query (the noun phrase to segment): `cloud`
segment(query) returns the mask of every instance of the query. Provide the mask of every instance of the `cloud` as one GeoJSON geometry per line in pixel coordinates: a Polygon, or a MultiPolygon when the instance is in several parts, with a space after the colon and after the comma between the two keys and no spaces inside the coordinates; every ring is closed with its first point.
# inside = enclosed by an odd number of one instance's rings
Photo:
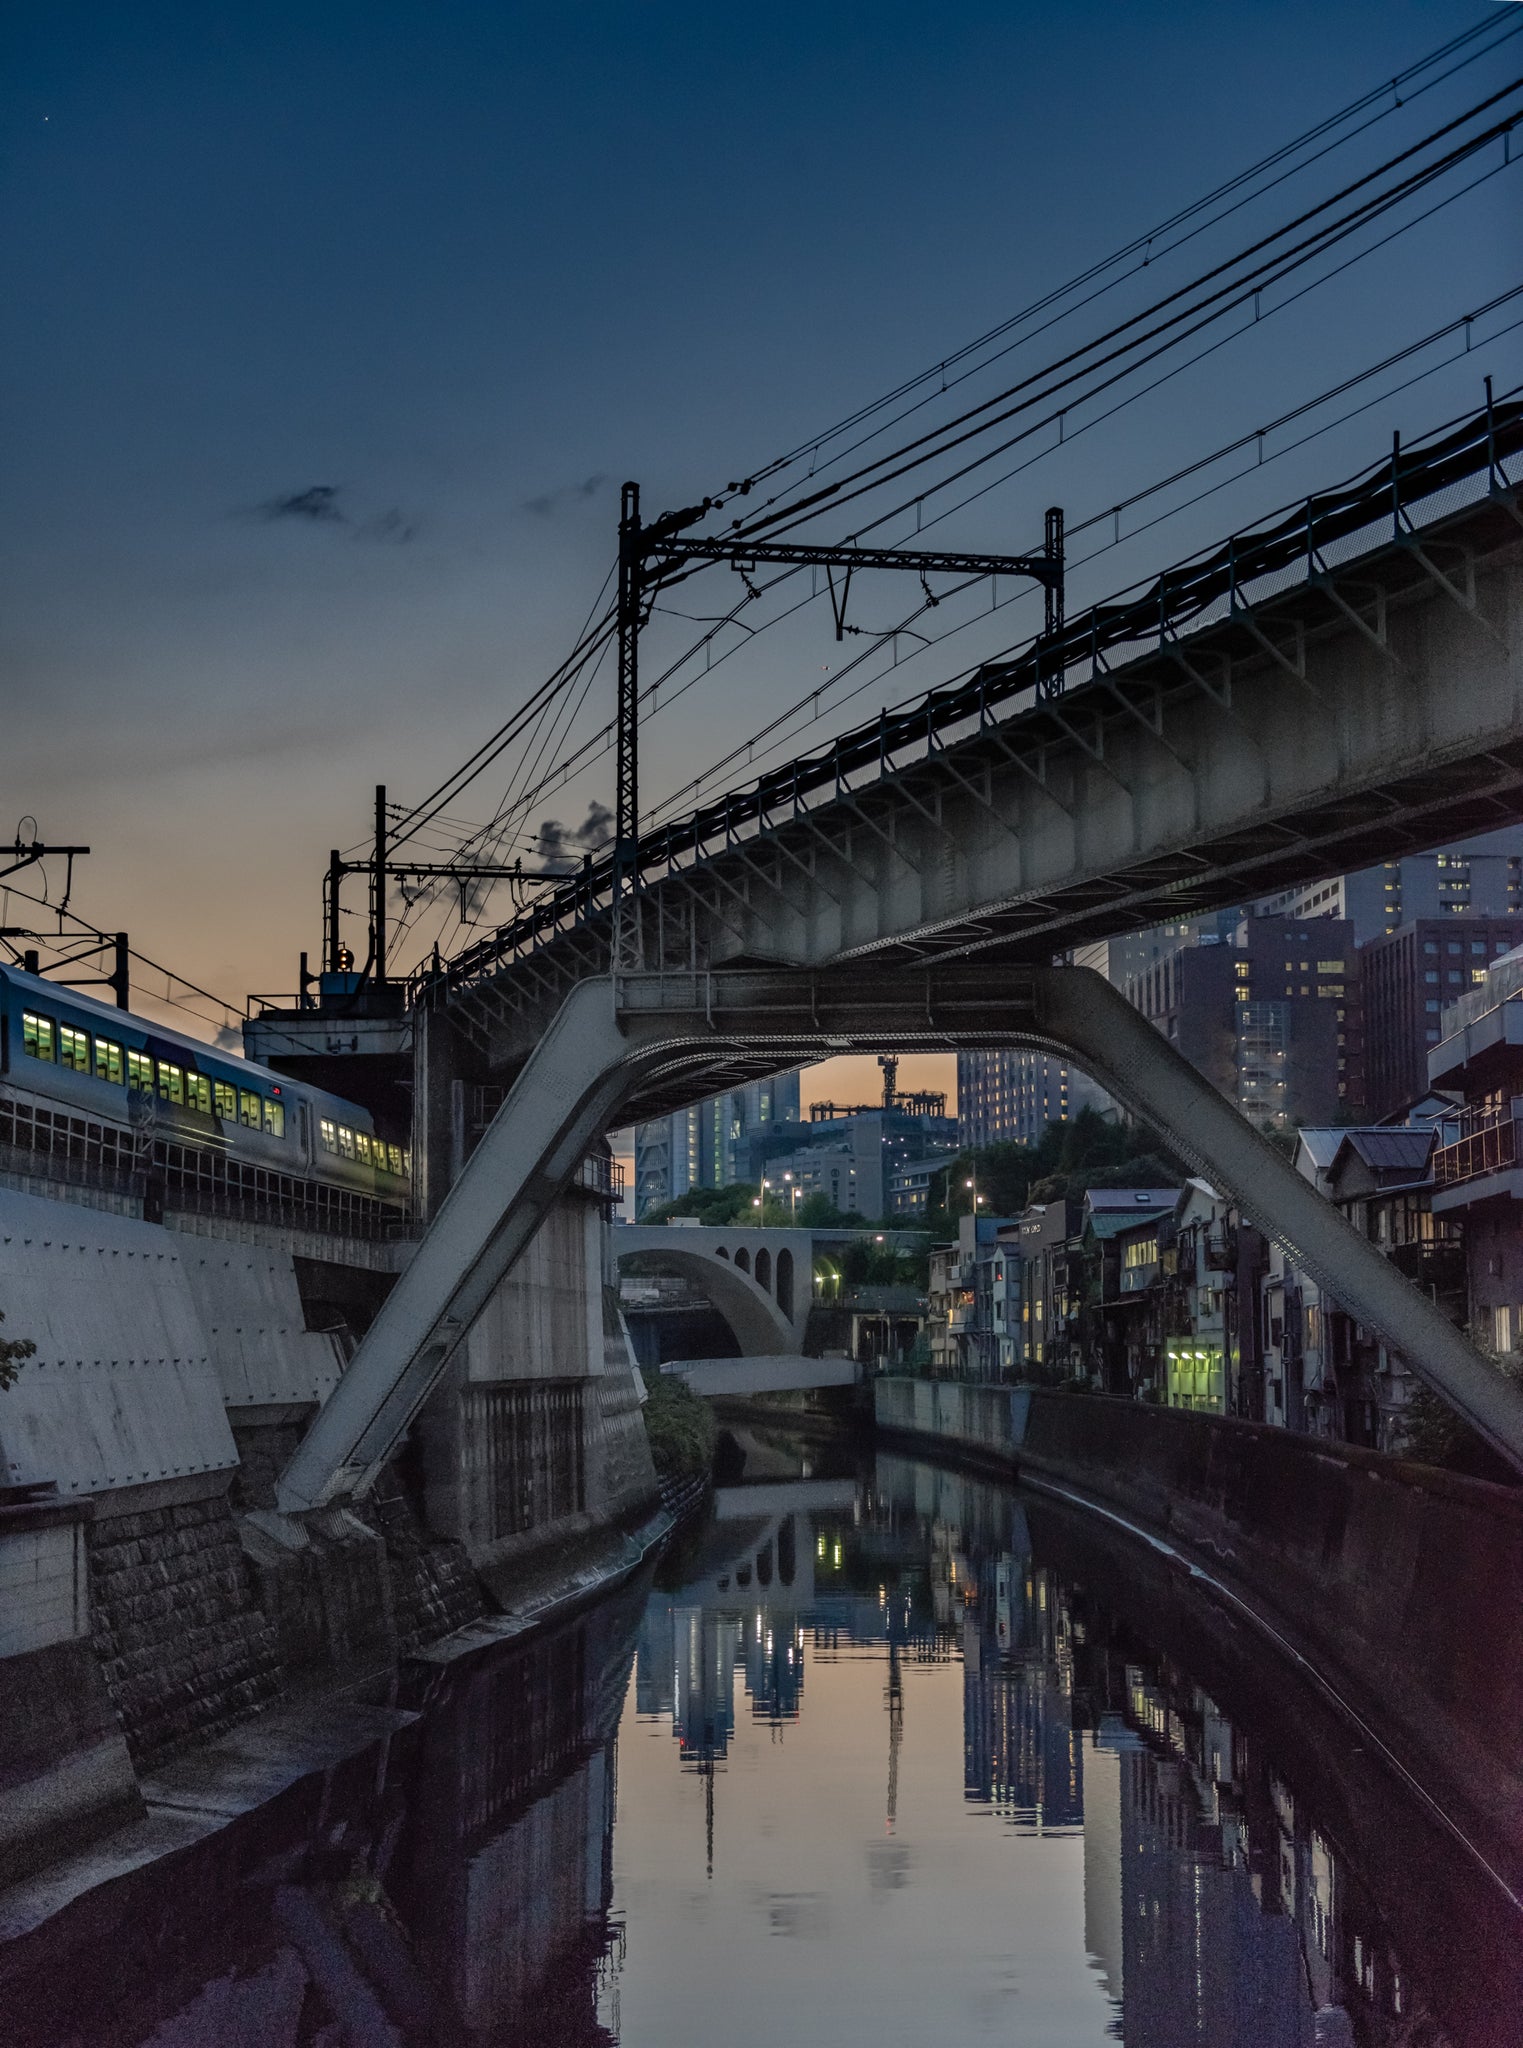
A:
{"type": "Polygon", "coordinates": [[[356,538],[384,545],[404,545],[416,538],[417,526],[396,508],[391,509],[365,522],[356,528],[356,538]]]}
{"type": "Polygon", "coordinates": [[[543,820],[538,835],[538,849],[545,868],[551,872],[568,873],[575,869],[583,855],[595,853],[610,843],[613,837],[614,816],[607,806],[594,799],[590,804],[585,818],[579,826],[569,829],[556,819],[543,820]]]}
{"type": "Polygon", "coordinates": [[[261,516],[270,521],[289,519],[317,524],[348,524],[348,516],[338,505],[339,487],[328,485],[312,485],[267,501],[258,508],[261,516]]]}
{"type": "Polygon", "coordinates": [[[588,501],[596,495],[607,479],[605,473],[597,473],[578,483],[569,484],[552,491],[523,501],[523,508],[541,517],[550,517],[565,502],[588,501]]]}
{"type": "Polygon", "coordinates": [[[291,520],[309,525],[345,527],[355,540],[381,545],[404,545],[416,538],[417,523],[396,507],[361,518],[351,513],[339,502],[342,487],[319,483],[277,496],[255,507],[257,515],[268,522],[291,520]]]}

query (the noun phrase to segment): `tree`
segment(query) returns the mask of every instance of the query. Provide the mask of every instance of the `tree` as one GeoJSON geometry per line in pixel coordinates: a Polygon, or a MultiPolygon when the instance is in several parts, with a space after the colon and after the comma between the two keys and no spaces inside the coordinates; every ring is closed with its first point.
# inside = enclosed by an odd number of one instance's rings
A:
{"type": "Polygon", "coordinates": [[[1087,1107],[1069,1121],[1051,1123],[1035,1146],[1007,1142],[962,1152],[943,1169],[934,1185],[926,1223],[939,1236],[951,1236],[958,1217],[970,1211],[976,1193],[981,1214],[1016,1216],[1031,1202],[1081,1197],[1090,1187],[1135,1185],[1168,1186],[1179,1180],[1185,1171],[1154,1134],[1140,1126],[1108,1118],[1087,1107]]]}
{"type": "MultiPolygon", "coordinates": [[[[0,1338],[0,1391],[9,1388],[19,1376],[21,1362],[35,1354],[35,1344],[29,1339],[10,1339],[0,1338]]],[[[4,1322],[4,1314],[0,1311],[0,1322],[4,1322]]]]}

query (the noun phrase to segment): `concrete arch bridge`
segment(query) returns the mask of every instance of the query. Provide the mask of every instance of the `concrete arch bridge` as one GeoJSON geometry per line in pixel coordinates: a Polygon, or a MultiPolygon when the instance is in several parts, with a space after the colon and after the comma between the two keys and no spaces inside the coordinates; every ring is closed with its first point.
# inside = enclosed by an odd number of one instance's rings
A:
{"type": "Polygon", "coordinates": [[[660,1224],[616,1226],[613,1243],[615,1259],[621,1264],[636,1256],[659,1261],[663,1268],[700,1286],[732,1331],[744,1357],[801,1353],[812,1299],[814,1235],[805,1230],[660,1224]]]}

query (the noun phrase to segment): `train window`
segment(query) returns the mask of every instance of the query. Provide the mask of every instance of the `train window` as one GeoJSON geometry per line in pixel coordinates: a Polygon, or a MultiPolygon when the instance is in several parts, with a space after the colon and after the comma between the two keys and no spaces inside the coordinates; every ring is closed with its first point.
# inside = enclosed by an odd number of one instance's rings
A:
{"type": "Polygon", "coordinates": [[[75,1071],[88,1074],[90,1070],[90,1045],[88,1032],[63,1023],[58,1030],[60,1063],[75,1071]]]}
{"type": "Polygon", "coordinates": [[[404,1149],[402,1152],[402,1170],[404,1175],[410,1177],[411,1173],[411,1157],[410,1150],[404,1149]]]}
{"type": "Polygon", "coordinates": [[[335,1123],[330,1119],[322,1117],[319,1121],[320,1144],[323,1150],[330,1153],[337,1152],[337,1139],[335,1123]]]}
{"type": "Polygon", "coordinates": [[[161,1098],[175,1105],[184,1105],[184,1070],[176,1064],[160,1061],[157,1068],[158,1082],[158,1092],[161,1098]]]}
{"type": "Polygon", "coordinates": [[[356,1155],[359,1161],[368,1165],[372,1163],[372,1149],[370,1136],[362,1131],[355,1134],[356,1155]]]}
{"type": "Polygon", "coordinates": [[[23,1011],[23,1046],[26,1053],[41,1060],[53,1061],[55,1057],[54,1033],[55,1027],[52,1019],[35,1013],[23,1011]]]}
{"type": "Polygon", "coordinates": [[[121,1086],[125,1078],[123,1049],[120,1044],[103,1038],[95,1038],[94,1043],[94,1070],[96,1078],[121,1086]]]}
{"type": "Polygon", "coordinates": [[[215,1113],[222,1121],[231,1123],[237,1120],[237,1090],[229,1083],[219,1079],[214,1082],[214,1095],[215,1113]]]}
{"type": "Polygon", "coordinates": [[[212,1111],[212,1098],[210,1077],[189,1071],[185,1076],[186,1106],[204,1115],[210,1115],[212,1111]]]}
{"type": "Polygon", "coordinates": [[[403,1172],[401,1147],[393,1143],[387,1146],[388,1163],[390,1171],[394,1174],[399,1175],[403,1172]]]}
{"type": "Polygon", "coordinates": [[[260,1128],[261,1120],[261,1099],[256,1091],[239,1090],[240,1108],[240,1121],[243,1126],[256,1130],[260,1128]]]}
{"type": "Polygon", "coordinates": [[[356,1151],[355,1134],[349,1127],[339,1126],[338,1131],[339,1149],[342,1156],[351,1159],[355,1157],[356,1151]]]}
{"type": "Polygon", "coordinates": [[[263,1113],[263,1128],[266,1133],[277,1138],[285,1138],[285,1108],[283,1102],[265,1098],[262,1105],[263,1113]]]}
{"type": "Polygon", "coordinates": [[[127,1082],[129,1089],[150,1094],[154,1091],[153,1060],[144,1053],[129,1049],[127,1053],[127,1082]]]}

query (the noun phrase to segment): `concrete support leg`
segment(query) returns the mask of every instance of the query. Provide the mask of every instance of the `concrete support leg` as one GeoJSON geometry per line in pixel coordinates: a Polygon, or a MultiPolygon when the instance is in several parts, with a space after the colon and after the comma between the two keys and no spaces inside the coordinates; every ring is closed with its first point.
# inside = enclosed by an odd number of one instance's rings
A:
{"type": "Polygon", "coordinates": [[[620,1030],[609,980],[585,982],[572,993],[524,1068],[504,1105],[445,1200],[340,1381],[276,1484],[279,1506],[293,1513],[364,1492],[416,1414],[460,1340],[577,1170],[590,1145],[613,1121],[630,1081],[625,1064],[638,1062],[639,1034],[620,1030]]]}
{"type": "Polygon", "coordinates": [[[1102,976],[1084,968],[1042,970],[1036,977],[1036,1011],[1041,1035],[1165,1136],[1175,1151],[1242,1207],[1342,1307],[1395,1351],[1501,1454],[1523,1471],[1523,1392],[1500,1372],[1257,1131],[1102,976]]]}
{"type": "Polygon", "coordinates": [[[365,1491],[440,1377],[453,1350],[576,1171],[590,1144],[620,1120],[620,1110],[657,1077],[671,1100],[700,1100],[737,1057],[771,1073],[845,1049],[947,1050],[967,1046],[1037,1046],[1066,1054],[1167,1137],[1174,1148],[1228,1194],[1347,1310],[1392,1348],[1506,1458],[1523,1471],[1523,1392],[1502,1375],[1103,979],[1089,970],[956,962],[923,971],[856,960],[816,971],[773,967],[704,974],[603,977],[576,987],[540,1041],[329,1400],[277,1484],[280,1506],[293,1513],[365,1491]]]}

